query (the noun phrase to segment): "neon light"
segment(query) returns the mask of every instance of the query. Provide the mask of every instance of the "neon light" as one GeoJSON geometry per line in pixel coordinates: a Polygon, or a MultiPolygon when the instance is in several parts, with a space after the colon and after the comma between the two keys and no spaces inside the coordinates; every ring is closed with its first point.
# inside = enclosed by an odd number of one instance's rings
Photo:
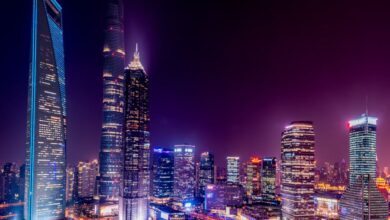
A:
{"type": "Polygon", "coordinates": [[[62,9],[61,5],[56,1],[58,0],[51,0],[51,1],[56,8],[60,11],[62,10],[62,9]]]}
{"type": "Polygon", "coordinates": [[[349,121],[349,127],[357,126],[358,125],[362,125],[368,123],[366,124],[376,125],[378,119],[374,117],[363,116],[363,117],[353,120],[349,121]]]}
{"type": "Polygon", "coordinates": [[[34,201],[34,180],[35,148],[35,120],[36,113],[35,115],[36,108],[35,110],[36,100],[36,64],[37,60],[36,56],[37,46],[37,36],[38,4],[37,0],[33,0],[33,13],[32,36],[32,54],[31,81],[32,79],[31,86],[31,98],[30,102],[31,106],[30,113],[30,166],[29,187],[28,215],[28,219],[35,219],[33,213],[33,209],[34,209],[33,205],[34,201]]]}

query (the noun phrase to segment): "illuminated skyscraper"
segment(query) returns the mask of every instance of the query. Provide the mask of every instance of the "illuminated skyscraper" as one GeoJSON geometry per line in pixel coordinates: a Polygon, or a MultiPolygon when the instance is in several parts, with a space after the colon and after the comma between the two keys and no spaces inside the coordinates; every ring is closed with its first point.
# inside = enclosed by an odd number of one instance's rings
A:
{"type": "Polygon", "coordinates": [[[99,194],[102,201],[108,200],[113,201],[118,201],[121,172],[122,156],[121,158],[122,142],[123,120],[123,110],[124,102],[123,95],[124,65],[125,54],[124,50],[123,5],[122,0],[105,0],[107,11],[105,18],[105,39],[103,51],[104,58],[103,77],[103,116],[102,127],[101,146],[99,158],[100,165],[99,186],[99,194]]]}
{"type": "Polygon", "coordinates": [[[68,166],[66,170],[67,175],[66,182],[66,202],[68,203],[72,203],[74,202],[76,198],[77,186],[76,180],[77,176],[76,174],[77,172],[75,167],[73,166],[68,166]]]}
{"type": "Polygon", "coordinates": [[[364,174],[369,174],[372,178],[376,178],[376,160],[377,156],[376,147],[376,128],[377,118],[369,116],[365,114],[359,118],[354,120],[349,121],[349,148],[350,170],[349,181],[350,185],[355,184],[358,177],[364,174]]]}
{"type": "Polygon", "coordinates": [[[65,209],[66,154],[66,109],[65,86],[64,54],[63,41],[62,9],[60,4],[55,0],[33,0],[31,60],[29,79],[28,112],[27,125],[26,158],[26,193],[25,218],[29,220],[64,219],[65,209]]]}
{"type": "Polygon", "coordinates": [[[352,185],[349,186],[343,195],[340,201],[340,219],[345,220],[354,220],[358,219],[367,220],[388,220],[388,204],[381,193],[377,188],[374,178],[371,178],[369,174],[364,174],[357,177],[352,185]]]}
{"type": "Polygon", "coordinates": [[[244,174],[245,178],[245,182],[244,186],[246,191],[247,196],[255,196],[260,194],[261,186],[261,174],[260,176],[262,160],[260,158],[256,157],[252,157],[249,162],[245,164],[245,172],[244,174]]]}
{"type": "Polygon", "coordinates": [[[199,193],[201,197],[204,197],[205,189],[208,183],[209,184],[214,184],[215,180],[214,179],[214,155],[208,152],[203,152],[201,155],[200,161],[199,174],[199,193]]]}
{"type": "Polygon", "coordinates": [[[175,145],[174,148],[175,156],[174,161],[175,165],[174,176],[174,195],[177,199],[182,200],[192,198],[195,196],[195,188],[196,184],[195,179],[195,146],[191,145],[175,145]]]}
{"type": "Polygon", "coordinates": [[[174,179],[174,152],[173,148],[167,148],[157,147],[153,149],[153,153],[152,180],[152,193],[153,199],[157,203],[164,203],[168,201],[173,195],[174,179]]]}
{"type": "Polygon", "coordinates": [[[240,174],[239,170],[240,168],[240,164],[239,157],[227,157],[227,182],[238,184],[240,179],[240,174]]]}
{"type": "Polygon", "coordinates": [[[125,121],[124,126],[123,171],[123,175],[119,205],[120,210],[119,215],[120,220],[146,220],[148,217],[148,201],[150,186],[150,153],[149,114],[149,79],[141,63],[137,47],[133,59],[128,67],[125,71],[125,121]]]}
{"type": "Polygon", "coordinates": [[[276,197],[276,158],[274,157],[267,157],[262,160],[261,178],[261,190],[262,198],[266,201],[275,201],[276,197]]]}
{"type": "Polygon", "coordinates": [[[371,117],[364,113],[361,118],[349,121],[349,154],[350,168],[349,185],[342,197],[340,203],[341,210],[340,215],[341,219],[349,220],[358,219],[386,220],[388,215],[388,205],[378,189],[375,182],[376,176],[376,160],[377,156],[376,149],[376,126],[377,118],[371,117]]]}
{"type": "Polygon", "coordinates": [[[98,174],[98,160],[94,160],[90,162],[79,162],[77,166],[77,197],[80,198],[92,197],[95,196],[96,188],[96,177],[98,174]]]}
{"type": "Polygon", "coordinates": [[[282,181],[281,185],[282,207],[283,219],[288,220],[293,220],[297,219],[304,220],[313,220],[315,215],[314,198],[315,160],[314,154],[315,136],[312,122],[299,121],[297,122],[293,122],[287,126],[282,134],[282,138],[281,145],[282,145],[281,160],[282,181]]]}

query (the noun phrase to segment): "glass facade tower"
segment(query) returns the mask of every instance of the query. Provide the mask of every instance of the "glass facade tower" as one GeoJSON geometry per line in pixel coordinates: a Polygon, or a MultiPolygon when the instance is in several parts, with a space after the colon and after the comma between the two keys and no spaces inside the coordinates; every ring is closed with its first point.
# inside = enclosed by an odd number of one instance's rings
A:
{"type": "Polygon", "coordinates": [[[196,181],[195,180],[195,146],[191,145],[174,145],[174,152],[175,156],[174,161],[175,166],[174,173],[174,197],[179,200],[182,200],[194,198],[195,194],[196,181]]]}
{"type": "Polygon", "coordinates": [[[152,182],[153,180],[152,189],[152,196],[156,203],[164,203],[168,201],[173,195],[174,179],[174,152],[173,148],[165,148],[157,147],[153,149],[153,160],[152,175],[153,173],[152,182]]]}
{"type": "Polygon", "coordinates": [[[150,187],[150,153],[149,114],[149,79],[140,61],[139,53],[137,48],[133,59],[128,67],[125,71],[125,101],[124,136],[123,159],[123,172],[119,205],[119,220],[146,220],[148,217],[149,195],[150,187]]]}
{"type": "Polygon", "coordinates": [[[376,128],[377,118],[369,116],[365,114],[359,118],[349,121],[349,148],[350,170],[349,180],[351,185],[355,184],[358,177],[363,174],[369,174],[372,178],[376,178],[376,161],[377,157],[376,148],[376,128]]]}
{"type": "Polygon", "coordinates": [[[199,176],[199,193],[201,197],[204,197],[205,193],[205,189],[208,184],[214,184],[215,180],[214,179],[214,155],[208,152],[203,152],[201,155],[200,161],[199,176]]]}
{"type": "Polygon", "coordinates": [[[263,200],[268,201],[275,201],[276,197],[276,158],[274,157],[267,157],[262,160],[261,178],[261,183],[262,187],[261,188],[262,196],[263,200]]]}
{"type": "Polygon", "coordinates": [[[362,219],[383,220],[387,219],[388,213],[388,204],[378,189],[375,182],[376,176],[376,160],[377,156],[376,149],[376,132],[377,118],[368,116],[368,114],[363,114],[361,117],[354,120],[349,121],[349,154],[350,166],[349,185],[342,197],[340,201],[340,218],[348,220],[351,219],[362,219]]]}
{"type": "Polygon", "coordinates": [[[32,220],[61,219],[65,219],[65,196],[66,174],[66,108],[65,85],[64,55],[63,40],[62,9],[61,5],[55,0],[33,0],[33,6],[31,60],[29,80],[26,154],[25,215],[25,219],[32,220]]]}
{"type": "Polygon", "coordinates": [[[103,51],[104,58],[103,75],[103,119],[102,124],[101,147],[99,158],[99,195],[102,201],[117,201],[118,199],[122,165],[121,155],[122,145],[123,117],[123,113],[124,101],[123,97],[124,63],[125,58],[123,20],[123,4],[121,0],[106,0],[107,12],[105,18],[105,39],[103,51]]]}
{"type": "Polygon", "coordinates": [[[227,182],[238,184],[240,181],[240,162],[239,157],[233,157],[229,156],[231,157],[227,157],[227,182]]]}
{"type": "Polygon", "coordinates": [[[281,158],[281,171],[282,175],[281,182],[282,212],[284,220],[293,220],[297,219],[302,220],[309,220],[314,219],[315,214],[314,199],[315,160],[314,154],[315,136],[314,130],[312,122],[300,121],[294,122],[287,126],[282,134],[282,139],[281,143],[282,147],[281,158]]]}

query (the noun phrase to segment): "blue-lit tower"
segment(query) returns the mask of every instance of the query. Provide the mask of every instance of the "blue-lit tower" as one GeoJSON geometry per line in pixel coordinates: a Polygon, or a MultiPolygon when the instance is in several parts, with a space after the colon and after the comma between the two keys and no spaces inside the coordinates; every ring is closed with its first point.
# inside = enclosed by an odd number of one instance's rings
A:
{"type": "Polygon", "coordinates": [[[99,158],[100,165],[99,170],[99,195],[102,201],[118,201],[121,173],[121,167],[122,161],[121,157],[122,143],[123,115],[123,108],[124,104],[123,95],[124,65],[125,55],[124,42],[123,13],[123,4],[121,0],[105,0],[107,11],[105,18],[105,28],[104,26],[105,39],[103,51],[104,58],[103,77],[103,115],[101,141],[101,148],[99,158]]]}
{"type": "Polygon", "coordinates": [[[32,220],[61,219],[65,219],[65,192],[66,170],[66,108],[65,85],[62,10],[61,5],[55,0],[33,0],[31,60],[29,80],[26,154],[25,215],[25,219],[32,220]]]}
{"type": "Polygon", "coordinates": [[[150,153],[149,114],[149,78],[144,69],[140,61],[139,53],[137,48],[133,59],[128,67],[125,71],[125,89],[124,96],[125,100],[124,115],[124,133],[123,156],[123,172],[119,205],[119,220],[146,220],[148,216],[150,185],[150,153]]]}
{"type": "Polygon", "coordinates": [[[173,195],[174,179],[174,152],[173,148],[161,147],[154,147],[152,155],[153,160],[152,167],[152,189],[151,191],[152,197],[155,203],[165,203],[169,201],[173,195]]]}

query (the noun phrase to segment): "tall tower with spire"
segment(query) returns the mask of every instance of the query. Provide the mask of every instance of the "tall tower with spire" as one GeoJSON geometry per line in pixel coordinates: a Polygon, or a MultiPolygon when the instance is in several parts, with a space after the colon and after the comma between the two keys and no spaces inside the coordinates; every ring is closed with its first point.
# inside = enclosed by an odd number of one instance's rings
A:
{"type": "Polygon", "coordinates": [[[124,108],[124,133],[123,156],[123,174],[119,205],[119,220],[146,220],[148,217],[148,201],[150,185],[150,153],[149,114],[149,79],[140,61],[138,46],[136,46],[136,50],[133,59],[125,71],[124,98],[125,105],[124,108]]]}
{"type": "Polygon", "coordinates": [[[102,201],[118,201],[122,164],[122,142],[123,120],[123,109],[124,105],[123,90],[123,86],[124,74],[123,76],[125,58],[124,39],[123,16],[123,4],[122,0],[106,0],[107,12],[105,18],[105,39],[103,51],[104,58],[103,77],[103,115],[101,141],[101,146],[99,158],[100,163],[99,172],[99,195],[102,201]]]}

